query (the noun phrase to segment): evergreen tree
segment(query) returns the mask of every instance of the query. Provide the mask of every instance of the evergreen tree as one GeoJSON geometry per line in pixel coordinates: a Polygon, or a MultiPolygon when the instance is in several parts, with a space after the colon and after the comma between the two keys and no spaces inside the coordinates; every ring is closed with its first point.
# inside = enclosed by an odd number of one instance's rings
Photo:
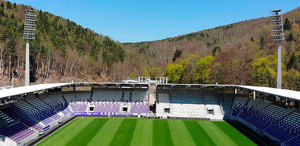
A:
{"type": "Polygon", "coordinates": [[[4,8],[4,4],[5,3],[1,2],[1,5],[0,5],[3,10],[4,8]]]}
{"type": "Polygon", "coordinates": [[[295,53],[293,53],[289,60],[289,62],[288,62],[286,67],[287,69],[287,71],[291,69],[291,67],[292,69],[294,65],[296,60],[295,53]]]}
{"type": "Polygon", "coordinates": [[[290,33],[287,38],[286,40],[289,41],[295,41],[294,34],[292,33],[290,33]]]}
{"type": "Polygon", "coordinates": [[[290,30],[291,28],[291,23],[287,17],[285,20],[284,27],[283,25],[284,29],[285,30],[290,30]]]}
{"type": "Polygon", "coordinates": [[[264,47],[265,41],[264,37],[260,37],[260,49],[263,49],[264,47]]]}
{"type": "Polygon", "coordinates": [[[173,62],[177,60],[176,59],[180,57],[183,52],[184,51],[176,49],[175,53],[172,60],[173,62]]]}
{"type": "Polygon", "coordinates": [[[7,5],[7,9],[12,9],[12,6],[10,2],[8,0],[7,5]]]}
{"type": "Polygon", "coordinates": [[[0,11],[0,17],[6,16],[5,15],[5,14],[3,10],[1,8],[0,11]]]}
{"type": "Polygon", "coordinates": [[[217,52],[221,52],[221,48],[218,46],[216,47],[214,47],[212,53],[213,56],[215,56],[217,52]]]}

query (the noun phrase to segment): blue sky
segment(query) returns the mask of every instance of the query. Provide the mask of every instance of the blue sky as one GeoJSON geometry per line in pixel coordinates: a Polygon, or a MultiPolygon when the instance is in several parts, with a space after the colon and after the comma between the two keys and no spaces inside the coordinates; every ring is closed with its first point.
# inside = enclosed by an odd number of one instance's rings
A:
{"type": "Polygon", "coordinates": [[[13,2],[31,5],[34,7],[71,20],[83,26],[94,30],[98,33],[110,36],[112,38],[121,42],[135,42],[157,40],[189,33],[241,21],[255,18],[266,17],[270,15],[269,10],[281,9],[284,13],[300,6],[300,0],[226,0],[228,1],[220,0],[105,0],[107,1],[99,0],[10,0],[13,2]]]}

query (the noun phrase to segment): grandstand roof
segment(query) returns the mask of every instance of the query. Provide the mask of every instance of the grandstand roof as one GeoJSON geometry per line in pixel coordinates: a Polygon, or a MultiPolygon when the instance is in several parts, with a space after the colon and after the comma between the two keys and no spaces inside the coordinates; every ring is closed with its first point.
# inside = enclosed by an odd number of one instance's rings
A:
{"type": "Polygon", "coordinates": [[[264,93],[271,94],[276,96],[288,98],[296,100],[299,100],[300,102],[300,92],[298,91],[283,89],[273,88],[267,87],[251,86],[243,86],[235,85],[238,87],[254,91],[256,91],[264,93]]]}
{"type": "Polygon", "coordinates": [[[246,89],[251,91],[255,91],[281,97],[289,98],[291,99],[300,101],[300,92],[298,91],[283,89],[274,88],[268,87],[252,86],[234,85],[216,84],[159,84],[158,87],[174,87],[176,86],[189,88],[190,87],[226,87],[239,88],[246,89]]]}
{"type": "Polygon", "coordinates": [[[74,83],[58,83],[42,84],[26,86],[24,86],[13,88],[4,89],[0,90],[0,99],[7,97],[10,97],[23,94],[35,92],[49,89],[54,88],[66,86],[74,86],[72,85],[79,86],[92,86],[90,85],[99,86],[115,86],[123,88],[142,88],[146,89],[150,87],[149,86],[148,84],[130,83],[101,83],[83,82],[78,82],[74,83]]]}
{"type": "MultiPolygon", "coordinates": [[[[0,90],[0,99],[2,98],[14,96],[22,94],[40,91],[48,89],[66,86],[73,85],[77,86],[84,85],[113,85],[123,87],[140,87],[138,88],[144,87],[149,88],[149,84],[122,83],[86,83],[80,82],[82,83],[62,83],[42,84],[34,85],[18,87],[14,88],[4,89],[0,90]]],[[[295,100],[299,100],[300,102],[300,92],[298,91],[283,89],[272,88],[268,87],[250,86],[237,85],[209,84],[159,84],[156,86],[161,87],[172,87],[176,86],[189,88],[187,87],[224,87],[241,88],[246,89],[251,91],[255,91],[281,97],[289,98],[295,100]]]]}
{"type": "Polygon", "coordinates": [[[125,88],[127,87],[132,88],[136,87],[141,88],[149,88],[149,84],[147,83],[114,83],[108,82],[104,83],[88,82],[78,82],[74,83],[74,85],[81,86],[92,86],[90,85],[97,86],[116,86],[125,88]]]}
{"type": "Polygon", "coordinates": [[[73,83],[54,83],[52,84],[40,84],[36,85],[24,86],[14,88],[4,89],[0,90],[0,99],[2,98],[14,96],[22,94],[29,93],[33,92],[40,91],[48,89],[60,87],[65,86],[71,85],[73,83]]]}

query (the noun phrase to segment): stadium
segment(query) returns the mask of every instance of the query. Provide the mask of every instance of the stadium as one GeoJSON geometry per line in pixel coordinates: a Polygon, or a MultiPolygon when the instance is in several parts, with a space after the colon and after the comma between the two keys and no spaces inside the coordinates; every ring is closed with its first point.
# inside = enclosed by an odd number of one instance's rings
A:
{"type": "Polygon", "coordinates": [[[300,68],[300,47],[295,44],[299,40],[300,20],[296,19],[300,14],[298,7],[299,15],[292,15],[291,23],[287,18],[284,25],[280,9],[271,11],[272,17],[246,21],[218,27],[208,30],[151,42],[121,43],[87,28],[82,27],[74,22],[31,7],[0,0],[0,27],[7,30],[0,32],[0,62],[1,86],[12,82],[12,86],[4,86],[0,88],[0,146],[108,146],[194,146],[198,145],[213,146],[236,146],[241,145],[250,146],[255,145],[300,146],[300,91],[300,68]],[[257,28],[263,31],[263,35],[254,35],[243,31],[241,24],[252,32],[257,28]],[[272,41],[277,43],[278,51],[266,51],[262,48],[276,48],[272,41]],[[281,41],[285,47],[290,47],[283,51],[284,57],[281,62],[281,41]],[[252,56],[253,52],[234,53],[246,51],[255,48],[258,53],[252,56]],[[286,42],[284,36],[284,28],[289,34],[286,42]],[[26,41],[26,53],[21,49],[26,41]],[[238,51],[234,52],[233,44],[238,46],[238,51]],[[237,33],[229,31],[234,28],[237,33]],[[290,58],[285,57],[288,51],[290,58]],[[239,33],[246,36],[240,38],[239,33]],[[267,28],[266,23],[272,23],[267,28]],[[15,79],[18,84],[14,87],[15,79]],[[239,41],[247,42],[239,44],[239,41]]]}
{"type": "Polygon", "coordinates": [[[0,111],[1,119],[1,145],[79,145],[239,145],[243,144],[250,145],[299,145],[300,133],[299,121],[299,101],[300,93],[296,91],[263,87],[232,85],[198,84],[169,84],[163,81],[139,80],[138,83],[125,82],[117,83],[63,83],[34,85],[0,90],[1,100],[1,107],[0,111]],[[234,125],[238,125],[235,130],[234,125]]]}

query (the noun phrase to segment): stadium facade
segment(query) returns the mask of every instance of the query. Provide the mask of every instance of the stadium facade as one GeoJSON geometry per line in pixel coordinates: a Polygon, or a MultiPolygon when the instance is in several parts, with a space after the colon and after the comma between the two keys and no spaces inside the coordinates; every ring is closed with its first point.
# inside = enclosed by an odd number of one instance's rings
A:
{"type": "Polygon", "coordinates": [[[153,118],[193,119],[204,120],[222,120],[226,119],[237,120],[258,133],[271,139],[277,144],[294,145],[300,145],[300,107],[299,103],[300,97],[300,92],[282,89],[263,87],[232,85],[198,84],[176,84],[160,83],[156,84],[140,83],[59,83],[55,84],[44,84],[13,88],[0,90],[0,145],[25,145],[44,134],[54,129],[70,119],[79,116],[120,117],[153,118]]]}

